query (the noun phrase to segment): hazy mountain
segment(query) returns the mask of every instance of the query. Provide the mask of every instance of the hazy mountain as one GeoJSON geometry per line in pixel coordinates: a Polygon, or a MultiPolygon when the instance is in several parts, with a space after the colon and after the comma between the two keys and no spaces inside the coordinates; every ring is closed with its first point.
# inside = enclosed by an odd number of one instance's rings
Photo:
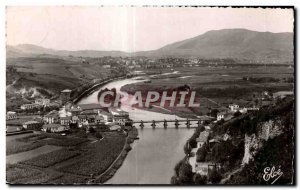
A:
{"type": "Polygon", "coordinates": [[[63,56],[70,56],[68,55],[87,57],[118,56],[129,56],[133,55],[138,56],[161,57],[167,56],[182,57],[220,58],[254,59],[258,59],[262,60],[266,59],[270,60],[293,60],[293,33],[282,33],[260,32],[252,31],[244,29],[225,29],[221,30],[217,30],[209,31],[199,36],[167,45],[157,50],[140,52],[137,52],[133,54],[119,51],[101,51],[89,50],[75,51],[57,50],[49,49],[38,46],[28,44],[24,44],[15,46],[7,46],[7,56],[9,57],[28,56],[38,54],[47,54],[63,56]]]}
{"type": "Polygon", "coordinates": [[[217,58],[260,59],[270,59],[268,58],[287,60],[293,60],[293,33],[281,33],[259,32],[242,29],[225,29],[223,30],[210,31],[195,37],[168,45],[154,51],[136,53],[139,54],[143,54],[149,56],[175,56],[194,57],[213,58],[217,58]]]}
{"type": "Polygon", "coordinates": [[[7,57],[24,57],[36,55],[42,55],[40,54],[49,55],[64,56],[68,56],[70,55],[80,57],[78,56],[87,57],[94,57],[111,56],[115,56],[113,57],[120,56],[130,56],[130,54],[125,52],[117,51],[107,51],[87,50],[72,51],[64,50],[56,50],[30,44],[19,44],[21,45],[11,46],[7,46],[7,57]]]}

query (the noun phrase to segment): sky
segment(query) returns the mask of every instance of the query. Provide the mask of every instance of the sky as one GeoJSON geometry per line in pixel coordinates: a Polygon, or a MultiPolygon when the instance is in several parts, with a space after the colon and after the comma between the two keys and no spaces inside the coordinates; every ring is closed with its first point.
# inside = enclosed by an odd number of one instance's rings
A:
{"type": "Polygon", "coordinates": [[[236,28],[241,28],[263,32],[267,31],[276,33],[281,32],[293,32],[293,9],[285,9],[237,8],[212,8],[206,7],[196,8],[190,7],[186,8],[172,7],[85,7],[75,6],[71,7],[63,6],[41,7],[24,7],[20,6],[16,7],[11,6],[6,8],[6,41],[8,45],[28,44],[32,44],[60,50],[103,50],[107,51],[114,50],[130,52],[152,50],[160,48],[168,44],[200,35],[208,31],[213,30],[236,28]]]}

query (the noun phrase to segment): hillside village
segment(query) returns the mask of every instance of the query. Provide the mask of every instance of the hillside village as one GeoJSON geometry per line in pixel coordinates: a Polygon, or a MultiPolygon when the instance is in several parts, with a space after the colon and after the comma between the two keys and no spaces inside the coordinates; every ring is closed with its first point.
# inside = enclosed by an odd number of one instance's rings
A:
{"type": "MultiPolygon", "coordinates": [[[[292,123],[293,117],[290,112],[293,108],[293,92],[278,92],[273,94],[272,100],[269,98],[269,104],[265,104],[260,107],[248,108],[240,108],[235,104],[229,105],[227,110],[217,115],[217,120],[210,122],[205,122],[202,127],[196,129],[192,137],[186,143],[184,150],[187,156],[175,166],[175,174],[170,181],[173,184],[250,184],[250,178],[248,181],[246,176],[240,177],[237,174],[248,169],[248,164],[255,162],[257,156],[263,148],[268,140],[273,140],[282,136],[287,135],[294,129],[292,123]]],[[[285,168],[290,172],[293,168],[285,168]]],[[[259,179],[260,183],[266,183],[259,179]]],[[[271,161],[276,163],[276,160],[271,161]]],[[[252,182],[256,184],[259,182],[252,182]]]]}
{"type": "Polygon", "coordinates": [[[50,101],[50,99],[44,98],[37,98],[33,104],[24,104],[20,106],[21,113],[17,113],[14,111],[8,111],[6,116],[7,124],[7,133],[11,133],[21,131],[41,131],[55,133],[66,133],[73,128],[85,128],[88,132],[90,128],[96,128],[104,130],[102,131],[111,130],[119,130],[127,124],[130,124],[129,114],[126,112],[117,108],[105,108],[100,106],[100,104],[85,104],[73,105],[68,101],[70,90],[66,89],[61,92],[61,97],[59,101],[50,101]],[[66,104],[62,104],[63,101],[66,104]],[[58,105],[64,105],[61,107],[58,105]]]}

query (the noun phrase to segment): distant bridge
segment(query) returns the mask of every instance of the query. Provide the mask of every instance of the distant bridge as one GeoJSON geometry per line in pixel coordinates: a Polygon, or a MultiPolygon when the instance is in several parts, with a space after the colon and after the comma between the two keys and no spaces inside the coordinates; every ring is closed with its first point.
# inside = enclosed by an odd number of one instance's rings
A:
{"type": "Polygon", "coordinates": [[[144,120],[138,121],[134,121],[131,123],[135,124],[139,124],[139,127],[143,129],[147,123],[150,124],[148,123],[152,124],[150,126],[154,129],[156,128],[158,123],[163,123],[163,126],[165,129],[168,128],[168,123],[173,123],[174,121],[175,128],[179,128],[179,125],[182,125],[182,121],[183,122],[184,122],[183,124],[186,125],[187,128],[196,128],[200,126],[201,126],[203,120],[199,119],[175,119],[173,120],[156,120],[142,121],[144,120]],[[191,126],[191,121],[197,121],[197,126],[191,126]]]}

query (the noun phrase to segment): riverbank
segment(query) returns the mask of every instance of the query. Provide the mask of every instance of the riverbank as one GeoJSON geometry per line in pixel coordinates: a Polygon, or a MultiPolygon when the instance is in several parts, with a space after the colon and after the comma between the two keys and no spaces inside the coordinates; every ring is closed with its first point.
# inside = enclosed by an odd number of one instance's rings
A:
{"type": "Polygon", "coordinates": [[[122,165],[123,161],[125,160],[128,153],[131,149],[132,149],[130,145],[136,140],[138,136],[138,132],[136,128],[133,126],[128,130],[126,140],[123,148],[120,154],[119,155],[109,167],[101,174],[97,176],[93,179],[88,181],[88,184],[97,184],[106,182],[108,180],[113,177],[113,176],[122,165]]]}
{"type": "Polygon", "coordinates": [[[84,97],[92,93],[97,90],[102,86],[114,81],[121,80],[126,78],[126,76],[120,76],[122,77],[113,78],[98,82],[99,83],[92,85],[94,86],[89,87],[89,86],[85,87],[87,88],[86,90],[84,86],[84,88],[83,92],[79,92],[79,95],[78,95],[74,97],[72,97],[72,102],[76,104],[78,102],[84,97]]]}

